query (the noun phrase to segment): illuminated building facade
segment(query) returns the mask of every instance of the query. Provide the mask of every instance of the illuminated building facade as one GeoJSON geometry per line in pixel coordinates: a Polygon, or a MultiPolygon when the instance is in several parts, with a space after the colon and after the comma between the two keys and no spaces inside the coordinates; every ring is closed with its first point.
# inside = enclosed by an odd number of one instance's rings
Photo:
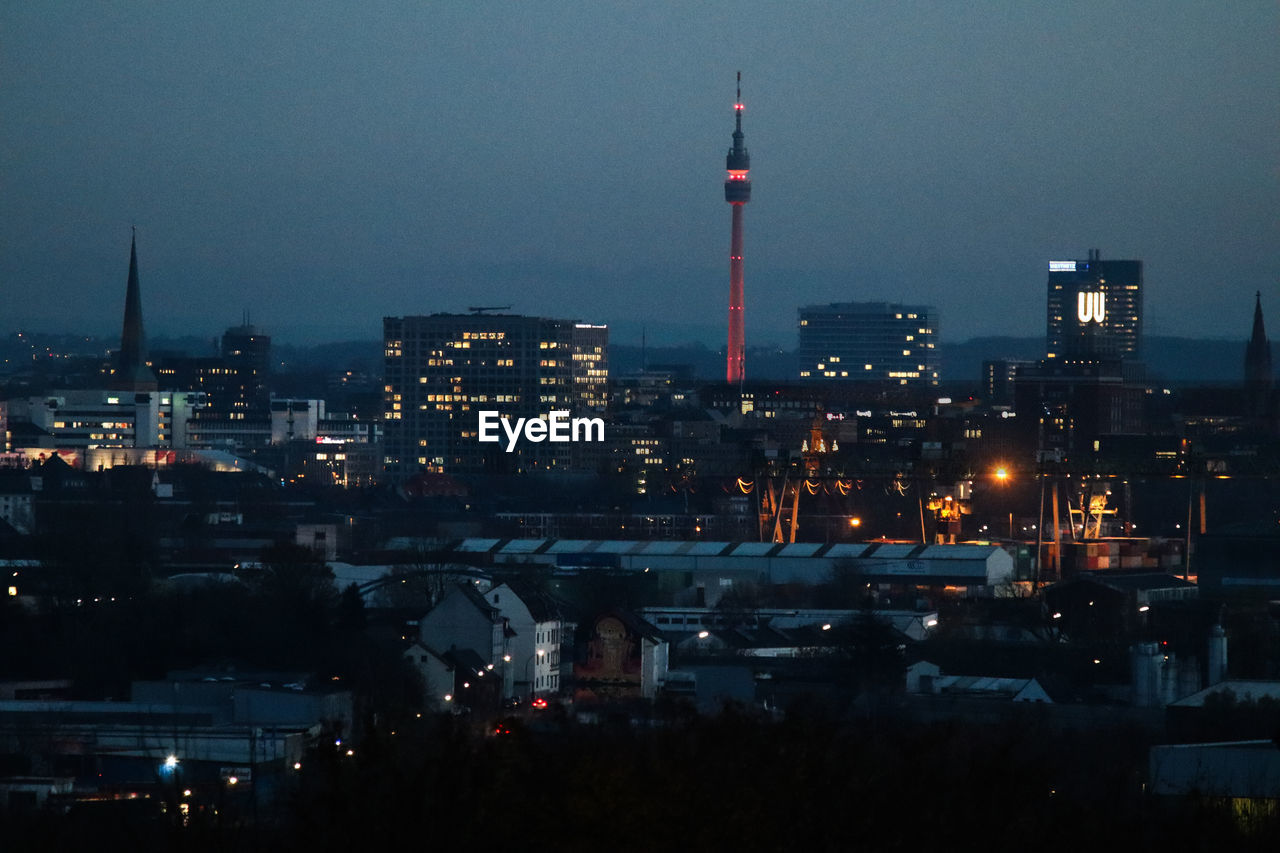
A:
{"type": "Polygon", "coordinates": [[[1143,273],[1141,260],[1101,260],[1099,250],[1092,249],[1085,260],[1049,261],[1048,281],[1046,354],[1049,359],[1116,358],[1135,361],[1141,359],[1143,273]]]}
{"type": "Polygon", "coordinates": [[[751,184],[749,176],[750,158],[745,146],[741,120],[743,107],[740,91],[740,71],[738,77],[739,86],[735,108],[735,130],[733,134],[733,145],[726,157],[725,199],[732,207],[732,221],[730,267],[730,293],[728,319],[727,364],[727,382],[737,385],[745,379],[744,295],[743,246],[743,209],[750,200],[751,184]]]}
{"type": "Polygon", "coordinates": [[[185,448],[189,421],[205,404],[204,395],[196,392],[127,392],[97,389],[61,390],[42,397],[12,399],[6,403],[12,423],[24,423],[34,428],[13,441],[13,449],[40,447],[51,449],[89,449],[99,447],[137,448],[185,448]]]}
{"type": "Polygon", "coordinates": [[[525,442],[508,454],[504,445],[479,442],[478,411],[491,410],[513,419],[545,417],[550,411],[568,411],[578,417],[603,413],[607,402],[607,327],[551,318],[479,313],[384,318],[384,472],[391,481],[403,481],[420,472],[511,472],[571,467],[573,443],[525,442]]]}
{"type": "Polygon", "coordinates": [[[799,378],[808,381],[886,383],[911,387],[930,387],[939,385],[938,320],[936,309],[926,305],[909,305],[878,302],[847,302],[806,306],[799,309],[799,378]]]}

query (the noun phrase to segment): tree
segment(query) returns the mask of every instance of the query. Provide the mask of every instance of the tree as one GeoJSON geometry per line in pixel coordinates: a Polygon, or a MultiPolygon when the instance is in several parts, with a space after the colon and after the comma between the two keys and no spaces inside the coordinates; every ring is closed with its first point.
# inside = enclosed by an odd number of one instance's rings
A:
{"type": "Polygon", "coordinates": [[[337,627],[344,630],[358,632],[363,630],[367,623],[364,601],[357,584],[353,582],[344,589],[338,604],[337,627]]]}
{"type": "Polygon", "coordinates": [[[389,573],[391,580],[380,587],[376,593],[378,604],[383,607],[428,610],[440,602],[458,583],[466,578],[457,565],[443,560],[445,542],[438,540],[417,540],[404,561],[393,566],[389,573]]]}

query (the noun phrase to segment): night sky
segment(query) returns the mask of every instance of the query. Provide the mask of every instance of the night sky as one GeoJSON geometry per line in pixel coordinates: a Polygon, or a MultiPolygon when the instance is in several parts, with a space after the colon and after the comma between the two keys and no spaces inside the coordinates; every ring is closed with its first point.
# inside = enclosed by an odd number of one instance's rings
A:
{"type": "Polygon", "coordinates": [[[127,272],[130,225],[137,225],[144,309],[150,334],[212,336],[250,312],[255,323],[285,342],[380,337],[381,317],[490,306],[612,324],[615,342],[699,340],[723,347],[728,286],[729,208],[722,199],[723,166],[733,127],[734,73],[741,69],[754,192],[745,219],[747,341],[794,347],[797,305],[838,300],[892,300],[936,304],[943,338],[1044,334],[1046,262],[1101,248],[1104,257],[1145,260],[1147,333],[1246,339],[1257,289],[1280,334],[1280,6],[1273,2],[761,2],[337,2],[129,2],[0,3],[0,327],[118,335],[127,272]]]}

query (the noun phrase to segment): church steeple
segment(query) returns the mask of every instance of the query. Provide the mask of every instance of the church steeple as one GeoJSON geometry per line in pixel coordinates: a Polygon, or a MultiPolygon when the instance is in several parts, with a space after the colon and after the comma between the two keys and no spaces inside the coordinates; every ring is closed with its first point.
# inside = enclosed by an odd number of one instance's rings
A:
{"type": "Polygon", "coordinates": [[[125,308],[120,348],[117,358],[113,387],[120,390],[153,391],[158,387],[157,379],[147,363],[146,343],[142,312],[136,248],[136,228],[132,236],[125,308]]]}
{"type": "Polygon", "coordinates": [[[1256,296],[1252,333],[1246,348],[1244,371],[1246,402],[1250,414],[1255,416],[1263,414],[1266,410],[1273,382],[1273,373],[1270,343],[1266,335],[1260,299],[1260,291],[1256,296]]]}

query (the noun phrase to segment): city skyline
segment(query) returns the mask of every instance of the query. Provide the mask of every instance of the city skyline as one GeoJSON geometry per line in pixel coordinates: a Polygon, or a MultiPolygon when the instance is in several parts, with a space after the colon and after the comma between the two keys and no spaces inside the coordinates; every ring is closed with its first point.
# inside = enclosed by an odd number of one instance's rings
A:
{"type": "Polygon", "coordinates": [[[0,270],[14,325],[109,335],[118,321],[128,227],[135,223],[151,335],[201,334],[233,323],[245,309],[282,341],[378,337],[380,317],[512,302],[514,311],[608,323],[619,342],[724,344],[723,215],[715,157],[723,151],[724,94],[739,67],[750,78],[750,121],[768,192],[753,201],[747,342],[794,347],[799,306],[830,301],[904,301],[937,305],[949,341],[990,334],[1035,337],[1043,327],[1044,264],[1098,246],[1104,255],[1144,261],[1147,334],[1243,339],[1257,290],[1267,307],[1276,297],[1277,73],[1275,8],[1125,7],[1078,2],[1032,13],[1012,3],[964,11],[928,3],[853,10],[819,6],[782,15],[750,2],[608,15],[527,3],[494,20],[478,11],[385,3],[354,24],[337,5],[317,4],[305,20],[251,6],[204,9],[111,7],[7,8],[0,15],[9,42],[1,60],[7,172],[0,270]]]}

